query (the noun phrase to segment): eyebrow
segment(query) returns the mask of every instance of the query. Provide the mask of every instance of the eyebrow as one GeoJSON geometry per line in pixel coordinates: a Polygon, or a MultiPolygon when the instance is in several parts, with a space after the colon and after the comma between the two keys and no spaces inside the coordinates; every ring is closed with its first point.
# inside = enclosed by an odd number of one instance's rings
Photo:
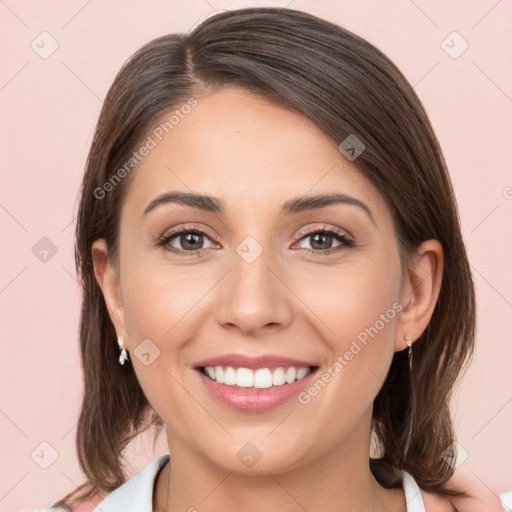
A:
{"type": "MultiPolygon", "coordinates": [[[[355,206],[359,208],[365,212],[375,225],[375,218],[371,210],[365,203],[354,197],[339,193],[333,193],[331,194],[323,194],[312,196],[304,196],[295,198],[288,201],[283,204],[282,209],[283,214],[295,213],[314,210],[326,207],[335,204],[345,204],[355,206]]],[[[178,203],[212,213],[222,215],[226,212],[222,201],[212,196],[200,194],[173,191],[161,194],[154,199],[148,204],[143,213],[143,217],[156,208],[164,204],[174,203],[178,203]]]]}

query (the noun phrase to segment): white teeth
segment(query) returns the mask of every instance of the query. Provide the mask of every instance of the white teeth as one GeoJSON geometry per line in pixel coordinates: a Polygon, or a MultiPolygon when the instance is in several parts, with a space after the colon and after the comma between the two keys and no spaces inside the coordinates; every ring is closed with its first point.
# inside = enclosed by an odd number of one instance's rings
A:
{"type": "Polygon", "coordinates": [[[224,377],[223,375],[224,373],[221,367],[217,366],[216,368],[215,366],[215,380],[219,383],[224,383],[224,377]]]}
{"type": "Polygon", "coordinates": [[[226,367],[217,366],[213,367],[205,367],[206,374],[213,380],[226,385],[233,386],[263,389],[282,385],[286,383],[290,384],[305,377],[311,371],[310,367],[304,367],[297,369],[294,367],[285,368],[281,367],[277,368],[272,371],[267,368],[261,368],[254,371],[246,368],[239,368],[235,370],[233,367],[226,367]]]}
{"type": "Polygon", "coordinates": [[[290,367],[286,370],[285,379],[287,383],[292,383],[295,381],[296,377],[296,370],[294,367],[290,367]]]}
{"type": "Polygon", "coordinates": [[[272,374],[272,385],[277,386],[283,385],[286,382],[285,377],[285,373],[283,369],[284,368],[276,368],[272,374]]]}
{"type": "MultiPolygon", "coordinates": [[[[253,387],[254,378],[254,374],[250,369],[244,368],[238,368],[236,374],[236,384],[240,387],[253,387]]],[[[228,367],[226,371],[230,368],[228,367]]]]}
{"type": "Polygon", "coordinates": [[[304,377],[309,373],[309,368],[299,368],[301,369],[297,370],[297,374],[296,376],[297,380],[301,380],[304,377]]]}
{"type": "Polygon", "coordinates": [[[223,382],[228,385],[236,385],[237,377],[236,378],[236,373],[234,369],[230,367],[229,367],[224,371],[223,378],[223,382]]]}
{"type": "Polygon", "coordinates": [[[273,384],[271,371],[266,368],[264,369],[258,369],[254,375],[254,387],[263,389],[271,387],[273,384]]]}

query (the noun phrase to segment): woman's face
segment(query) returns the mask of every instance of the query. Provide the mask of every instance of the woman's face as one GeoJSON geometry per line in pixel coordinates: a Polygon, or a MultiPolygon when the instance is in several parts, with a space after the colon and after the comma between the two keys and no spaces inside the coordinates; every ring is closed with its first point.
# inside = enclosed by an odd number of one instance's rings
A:
{"type": "MultiPolygon", "coordinates": [[[[134,370],[151,405],[166,424],[171,452],[185,451],[226,470],[255,474],[278,473],[316,460],[320,455],[357,458],[369,438],[372,403],[383,383],[398,342],[399,311],[404,303],[399,255],[390,211],[379,193],[312,122],[244,91],[226,89],[197,99],[197,105],[164,135],[141,161],[132,178],[121,212],[119,267],[112,271],[109,304],[118,335],[124,338],[134,370]],[[306,377],[299,394],[277,405],[257,410],[233,408],[211,394],[196,364],[206,359],[228,354],[281,356],[301,360],[319,368],[306,377]],[[211,196],[221,205],[222,213],[164,199],[144,213],[157,197],[173,192],[211,196]],[[309,203],[315,196],[336,194],[351,198],[350,202],[325,203],[322,207],[282,209],[296,201],[309,203]],[[335,230],[337,234],[321,236],[320,230],[335,230]],[[161,239],[184,230],[161,245],[161,239]]],[[[289,383],[259,391],[267,396],[289,383]]],[[[256,391],[241,386],[244,393],[256,391]]]]}

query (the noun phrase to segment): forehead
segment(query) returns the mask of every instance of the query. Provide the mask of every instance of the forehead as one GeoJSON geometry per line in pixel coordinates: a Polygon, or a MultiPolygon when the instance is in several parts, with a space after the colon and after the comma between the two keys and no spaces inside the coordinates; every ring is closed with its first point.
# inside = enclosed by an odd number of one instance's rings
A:
{"type": "Polygon", "coordinates": [[[150,201],[164,192],[173,191],[200,193],[222,198],[227,215],[232,205],[239,215],[241,207],[247,209],[247,213],[281,207],[286,200],[300,196],[337,192],[350,195],[373,205],[372,209],[378,218],[385,214],[386,207],[379,193],[339,151],[337,143],[328,137],[313,123],[306,118],[245,91],[236,89],[223,89],[212,94],[196,98],[197,104],[179,117],[174,115],[172,124],[163,125],[170,119],[172,112],[166,114],[154,125],[161,130],[149,132],[155,145],[136,167],[123,208],[131,215],[141,214],[150,201]]]}

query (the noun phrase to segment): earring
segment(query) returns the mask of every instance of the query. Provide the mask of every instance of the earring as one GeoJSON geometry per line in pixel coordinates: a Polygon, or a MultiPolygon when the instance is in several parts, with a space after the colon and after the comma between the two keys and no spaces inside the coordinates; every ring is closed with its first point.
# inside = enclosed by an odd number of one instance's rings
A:
{"type": "Polygon", "coordinates": [[[119,363],[120,365],[124,365],[126,361],[127,359],[128,361],[128,354],[125,348],[124,347],[124,342],[122,338],[118,336],[117,340],[120,350],[119,363]]]}
{"type": "Polygon", "coordinates": [[[408,353],[409,369],[411,372],[412,368],[412,344],[411,339],[407,336],[404,337],[404,338],[408,345],[408,353]]]}
{"type": "Polygon", "coordinates": [[[411,413],[408,420],[408,427],[407,429],[408,433],[404,449],[405,456],[407,456],[412,440],[413,435],[414,431],[414,422],[416,406],[416,399],[414,391],[414,387],[412,383],[414,376],[412,372],[412,343],[411,339],[407,336],[403,337],[407,343],[408,347],[408,352],[409,374],[408,376],[410,389],[410,407],[411,413]]]}

